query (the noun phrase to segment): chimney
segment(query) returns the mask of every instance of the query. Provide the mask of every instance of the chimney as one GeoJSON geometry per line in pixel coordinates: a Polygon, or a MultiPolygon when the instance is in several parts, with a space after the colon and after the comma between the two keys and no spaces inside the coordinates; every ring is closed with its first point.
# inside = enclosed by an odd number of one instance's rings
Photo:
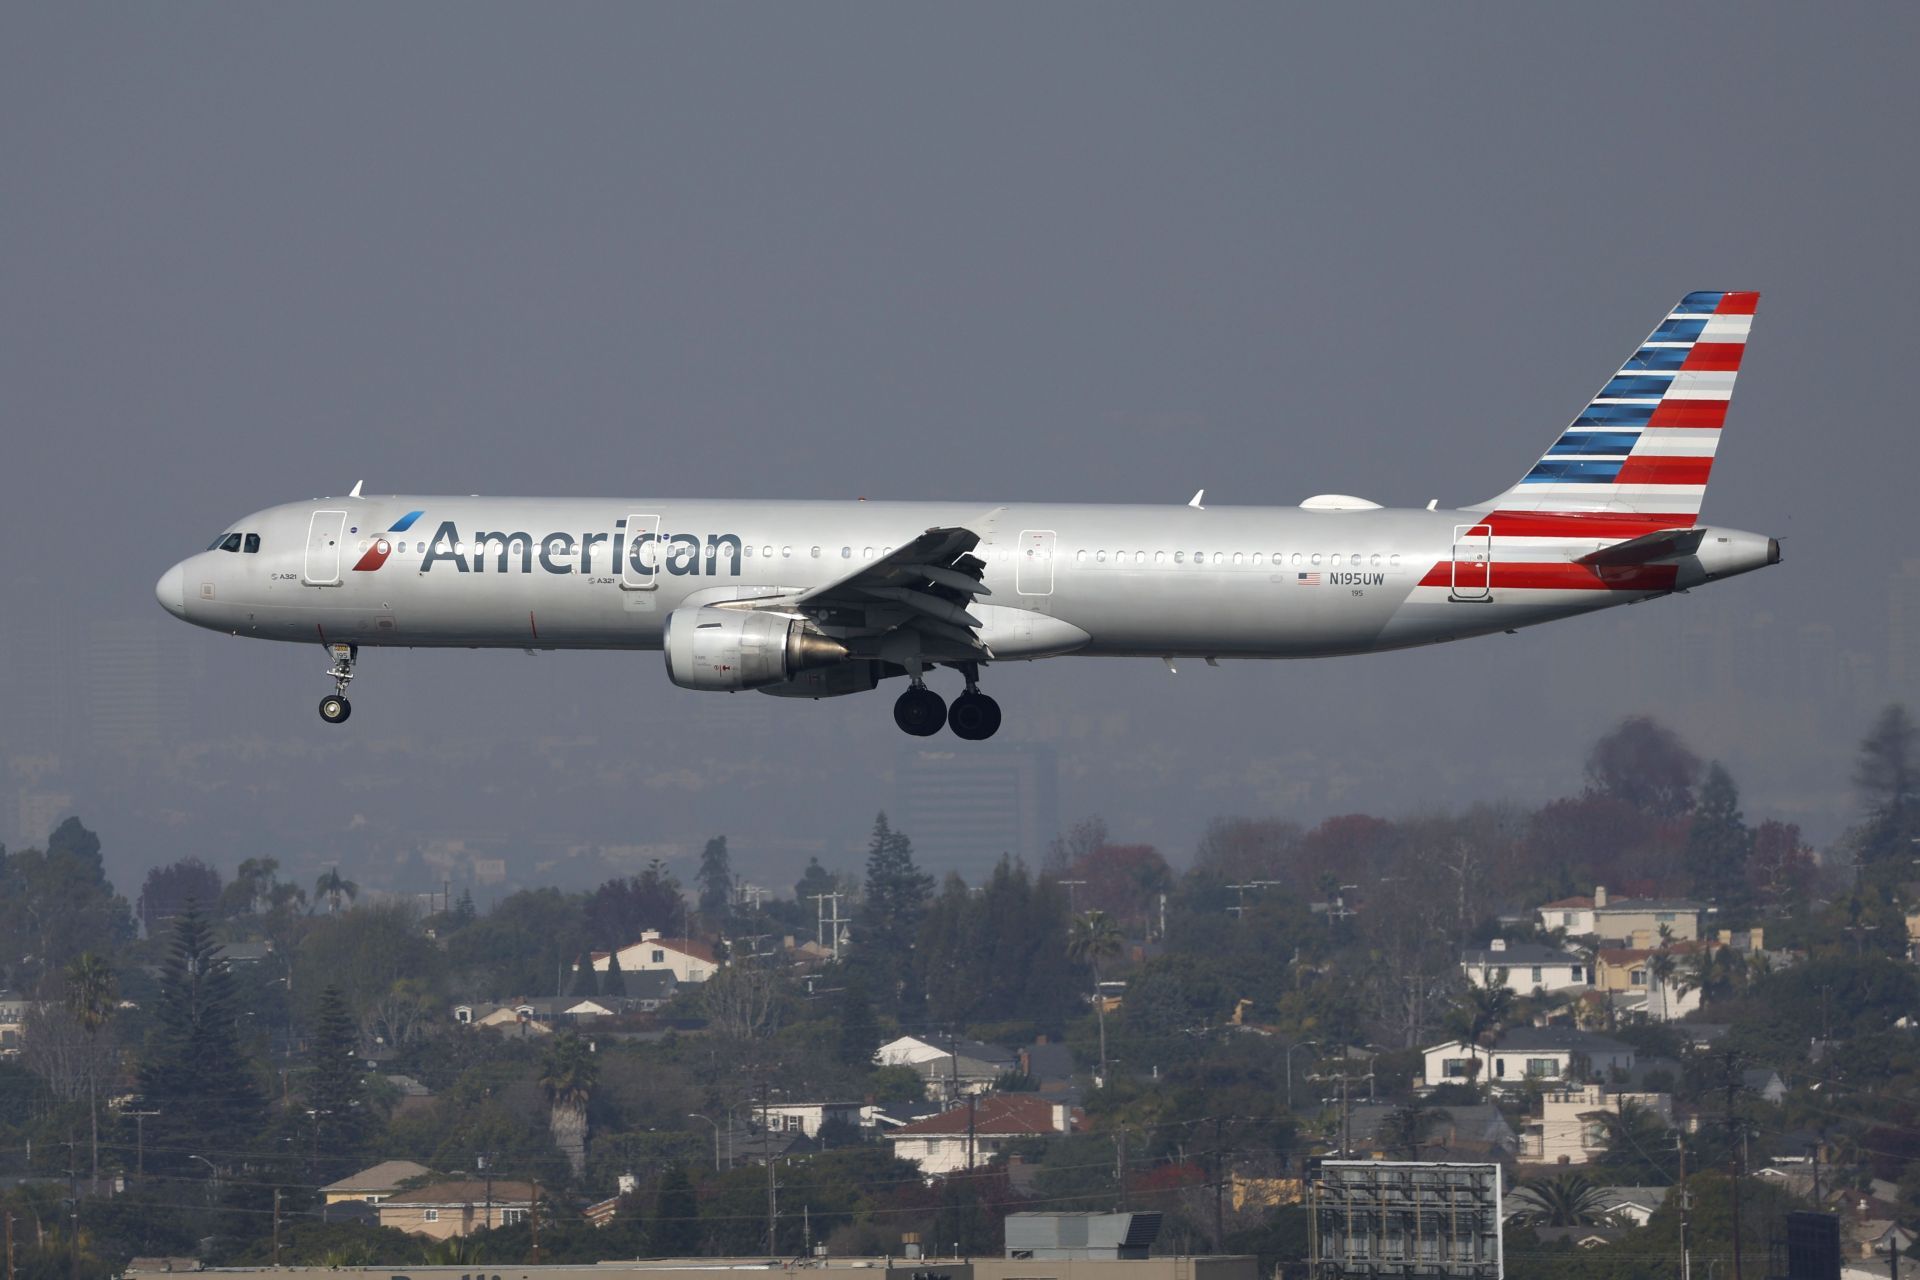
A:
{"type": "Polygon", "coordinates": [[[1605,885],[1596,885],[1593,896],[1595,908],[1605,908],[1608,904],[1607,891],[1605,885]]]}
{"type": "Polygon", "coordinates": [[[1504,952],[1506,949],[1506,940],[1503,938],[1494,938],[1490,944],[1490,950],[1496,952],[1504,952]]]}

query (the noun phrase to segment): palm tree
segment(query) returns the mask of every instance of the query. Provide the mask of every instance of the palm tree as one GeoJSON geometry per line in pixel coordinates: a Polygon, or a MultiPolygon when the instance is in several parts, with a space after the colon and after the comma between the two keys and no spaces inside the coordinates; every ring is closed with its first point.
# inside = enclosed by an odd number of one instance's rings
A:
{"type": "Polygon", "coordinates": [[[1620,1099],[1614,1108],[1601,1113],[1602,1139],[1610,1166],[1634,1166],[1636,1176],[1645,1183],[1667,1176],[1661,1158],[1672,1149],[1666,1122],[1660,1114],[1644,1104],[1633,1100],[1620,1099]]]}
{"type": "Polygon", "coordinates": [[[1671,1018],[1667,991],[1673,977],[1678,969],[1678,962],[1670,949],[1674,940],[1671,927],[1663,924],[1659,929],[1659,947],[1649,956],[1647,970],[1650,981],[1649,1003],[1648,1014],[1653,1017],[1652,996],[1656,990],[1660,997],[1660,1010],[1658,1020],[1667,1022],[1671,1018]]]}
{"type": "Polygon", "coordinates": [[[350,901],[357,898],[358,887],[356,883],[342,877],[337,867],[330,868],[316,880],[315,895],[316,900],[323,897],[329,900],[330,913],[338,913],[340,900],[343,896],[350,901]]]}
{"type": "Polygon", "coordinates": [[[1602,1193],[1585,1177],[1575,1172],[1534,1180],[1516,1189],[1508,1200],[1513,1209],[1510,1220],[1517,1224],[1535,1226],[1565,1226],[1602,1225],[1607,1221],[1608,1212],[1602,1193]]]}
{"type": "Polygon", "coordinates": [[[91,1138],[91,1178],[96,1191],[99,1182],[97,1103],[97,1086],[100,1069],[99,1039],[116,1009],[116,977],[104,959],[93,952],[86,952],[71,963],[66,974],[65,1005],[87,1038],[88,1048],[86,1068],[89,1099],[91,1138]]]}
{"type": "Polygon", "coordinates": [[[567,1157],[575,1177],[581,1176],[584,1170],[588,1101],[597,1082],[598,1069],[588,1045],[576,1034],[569,1032],[555,1037],[543,1061],[539,1082],[550,1101],[550,1128],[556,1144],[567,1157]]]}
{"type": "Polygon", "coordinates": [[[1069,960],[1089,965],[1094,981],[1093,1001],[1099,1026],[1100,1077],[1103,1088],[1108,1078],[1107,1040],[1104,1022],[1104,999],[1100,990],[1102,962],[1118,955],[1123,948],[1123,938],[1117,925],[1101,910],[1093,909],[1072,920],[1067,950],[1069,960]]]}
{"type": "MultiPolygon", "coordinates": [[[[1482,985],[1469,986],[1464,1002],[1456,1006],[1450,1022],[1465,1045],[1474,1050],[1486,1047],[1505,1025],[1512,1013],[1514,995],[1507,985],[1508,972],[1504,967],[1490,971],[1482,985]]],[[[1472,1058],[1472,1073],[1477,1077],[1484,1063],[1476,1051],[1472,1058]]]]}

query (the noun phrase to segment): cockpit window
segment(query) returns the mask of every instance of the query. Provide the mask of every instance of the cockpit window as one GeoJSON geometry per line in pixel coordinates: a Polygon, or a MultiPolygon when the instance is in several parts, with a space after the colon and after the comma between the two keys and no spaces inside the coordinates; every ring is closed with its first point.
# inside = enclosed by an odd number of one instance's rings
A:
{"type": "Polygon", "coordinates": [[[244,552],[248,554],[256,554],[260,551],[261,541],[260,535],[256,533],[247,533],[244,539],[244,552]]]}
{"type": "Polygon", "coordinates": [[[221,546],[227,535],[223,533],[222,535],[217,535],[215,539],[208,545],[207,550],[211,551],[220,549],[221,546]]]}
{"type": "Polygon", "coordinates": [[[219,543],[217,548],[223,551],[237,553],[241,550],[242,542],[242,535],[237,532],[226,535],[219,543]]]}

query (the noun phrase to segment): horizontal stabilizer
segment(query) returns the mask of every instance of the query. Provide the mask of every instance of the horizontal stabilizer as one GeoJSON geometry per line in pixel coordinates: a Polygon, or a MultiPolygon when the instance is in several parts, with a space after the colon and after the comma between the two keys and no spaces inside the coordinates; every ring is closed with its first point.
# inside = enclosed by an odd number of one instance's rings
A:
{"type": "Polygon", "coordinates": [[[1579,563],[1602,567],[1654,564],[1694,554],[1701,545],[1706,529],[1697,528],[1659,530],[1604,548],[1579,558],[1579,563]]]}

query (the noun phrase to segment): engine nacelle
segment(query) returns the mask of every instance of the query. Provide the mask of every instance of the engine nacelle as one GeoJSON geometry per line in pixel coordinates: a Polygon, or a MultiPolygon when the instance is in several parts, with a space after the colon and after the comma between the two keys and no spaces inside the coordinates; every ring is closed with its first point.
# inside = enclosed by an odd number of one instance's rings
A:
{"type": "Polygon", "coordinates": [[[809,628],[804,621],[762,612],[704,607],[671,611],[665,622],[663,649],[670,681],[682,688],[715,691],[733,691],[759,688],[789,681],[802,672],[845,662],[849,653],[844,645],[809,628]]]}
{"type": "Polygon", "coordinates": [[[760,687],[757,691],[770,696],[813,699],[841,696],[869,691],[877,687],[879,680],[886,674],[902,674],[905,669],[872,659],[848,661],[802,673],[788,681],[760,687]]]}

